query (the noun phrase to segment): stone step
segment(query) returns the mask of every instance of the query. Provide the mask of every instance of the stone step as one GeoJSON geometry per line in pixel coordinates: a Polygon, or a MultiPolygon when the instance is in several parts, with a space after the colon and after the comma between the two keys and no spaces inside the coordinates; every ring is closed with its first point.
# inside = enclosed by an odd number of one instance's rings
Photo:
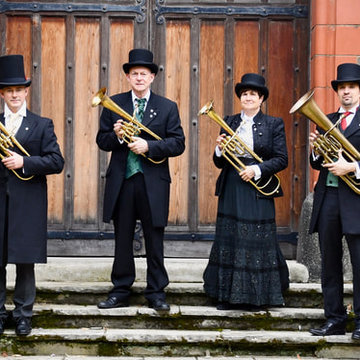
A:
{"type": "MultiPolygon", "coordinates": [[[[224,357],[225,356],[217,357],[206,356],[202,357],[201,356],[177,357],[142,357],[112,356],[105,356],[107,357],[99,356],[76,355],[46,356],[23,356],[19,355],[11,356],[6,356],[6,360],[292,360],[296,359],[301,360],[314,360],[314,357],[304,357],[297,354],[296,358],[292,356],[293,357],[283,356],[258,356],[250,355],[246,356],[224,357]]],[[[320,358],[316,357],[316,360],[337,360],[334,358],[320,358]]],[[[343,360],[352,360],[349,358],[340,358],[343,360]]]]}
{"type": "MultiPolygon", "coordinates": [[[[237,330],[307,330],[312,327],[319,327],[324,321],[323,309],[288,308],[284,307],[253,311],[243,310],[218,310],[214,307],[175,305],[171,305],[169,312],[158,312],[145,306],[132,306],[127,308],[105,309],[98,309],[97,306],[36,304],[34,308],[33,326],[39,328],[113,328],[132,329],[141,328],[145,329],[202,330],[230,329],[237,330]]],[[[349,321],[348,331],[353,331],[353,323],[349,321]]]]}
{"type": "MultiPolygon", "coordinates": [[[[111,282],[83,282],[37,281],[37,294],[36,303],[72,304],[85,305],[95,305],[100,301],[105,299],[112,287],[111,282]]],[[[171,282],[166,289],[167,299],[169,303],[180,305],[209,306],[214,305],[209,297],[205,295],[202,283],[185,283],[171,282]]],[[[307,308],[311,307],[322,308],[322,296],[320,284],[314,283],[291,283],[289,289],[285,294],[285,305],[288,307],[303,307],[307,308]]],[[[146,305],[146,301],[143,295],[143,291],[146,285],[142,282],[138,281],[132,286],[132,294],[130,298],[130,304],[135,305],[146,305]]],[[[345,284],[344,289],[344,298],[346,306],[351,307],[352,301],[352,284],[345,284]]],[[[14,281],[8,282],[8,303],[11,303],[11,299],[14,286],[14,281]]]]}
{"type": "MultiPolygon", "coordinates": [[[[37,281],[44,282],[48,281],[89,282],[106,282],[110,280],[113,258],[71,258],[49,257],[47,264],[37,264],[35,268],[37,281]]],[[[202,276],[208,262],[208,259],[184,258],[165,258],[165,265],[169,276],[170,282],[200,283],[204,282],[202,276]]],[[[293,260],[287,261],[289,269],[291,282],[296,283],[301,283],[308,282],[308,272],[305,266],[293,260]]],[[[136,281],[142,282],[146,281],[146,258],[135,258],[136,274],[136,281]]],[[[15,277],[15,265],[9,264],[7,268],[8,281],[13,281],[15,277]]]]}
{"type": "MultiPolygon", "coordinates": [[[[108,356],[102,357],[104,356],[70,355],[64,355],[58,356],[54,355],[48,356],[23,356],[19,355],[11,356],[6,356],[6,360],[292,360],[296,359],[300,360],[314,360],[314,357],[304,357],[297,354],[296,358],[294,356],[290,357],[286,356],[258,356],[250,355],[246,356],[224,357],[225,356],[217,357],[206,356],[202,357],[201,356],[177,357],[146,357],[108,356]]],[[[316,357],[316,360],[335,360],[335,358],[320,358],[316,357]]],[[[350,360],[350,358],[340,358],[343,360],[350,360]]]]}
{"type": "Polygon", "coordinates": [[[227,356],[280,356],[286,356],[296,358],[302,357],[346,359],[359,359],[360,349],[360,343],[351,340],[351,333],[339,336],[315,337],[304,331],[250,331],[228,330],[218,331],[135,329],[86,328],[72,329],[64,328],[50,329],[34,328],[31,334],[26,337],[15,336],[13,330],[6,330],[4,334],[0,339],[0,352],[11,355],[16,354],[41,356],[50,354],[59,355],[115,356],[148,357],[190,357],[227,356]]]}

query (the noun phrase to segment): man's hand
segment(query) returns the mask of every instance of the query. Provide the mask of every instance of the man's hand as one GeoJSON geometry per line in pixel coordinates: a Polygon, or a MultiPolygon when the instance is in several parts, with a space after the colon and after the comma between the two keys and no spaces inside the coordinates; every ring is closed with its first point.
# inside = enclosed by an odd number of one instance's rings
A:
{"type": "Polygon", "coordinates": [[[309,138],[309,143],[312,150],[314,147],[314,143],[319,135],[319,134],[318,130],[313,131],[315,132],[310,133],[309,138]]]}
{"type": "Polygon", "coordinates": [[[122,140],[125,132],[123,129],[122,122],[123,124],[123,120],[119,119],[116,123],[114,123],[113,129],[117,137],[122,140]]]}
{"type": "Polygon", "coordinates": [[[2,164],[3,162],[4,166],[10,170],[14,170],[22,168],[24,164],[23,156],[22,156],[17,153],[10,150],[6,150],[10,153],[10,156],[6,157],[7,158],[2,159],[2,164]]]}
{"type": "Polygon", "coordinates": [[[328,170],[332,173],[337,176],[342,176],[347,174],[351,172],[355,172],[356,171],[356,167],[355,163],[349,162],[345,160],[342,154],[342,153],[341,149],[338,153],[338,159],[336,162],[332,163],[323,164],[322,166],[328,168],[328,170]]]}
{"type": "Polygon", "coordinates": [[[142,154],[148,152],[148,150],[149,150],[147,141],[139,137],[132,137],[132,142],[128,144],[129,149],[136,154],[142,154]]]}

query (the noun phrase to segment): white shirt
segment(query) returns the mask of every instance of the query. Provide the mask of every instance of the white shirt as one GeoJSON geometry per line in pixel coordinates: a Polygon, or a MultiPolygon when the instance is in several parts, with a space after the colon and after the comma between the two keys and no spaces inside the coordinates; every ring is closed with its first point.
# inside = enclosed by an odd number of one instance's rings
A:
{"type": "Polygon", "coordinates": [[[352,112],[345,118],[346,122],[346,127],[348,127],[351,123],[355,115],[358,105],[355,106],[349,110],[346,110],[342,107],[341,106],[338,112],[341,114],[342,114],[344,113],[348,111],[352,112]]]}
{"type": "MultiPolygon", "coordinates": [[[[138,108],[137,107],[137,101],[136,101],[138,98],[133,91],[131,91],[132,95],[132,100],[134,109],[138,108]]],[[[144,110],[144,112],[146,108],[151,94],[150,88],[147,93],[143,98],[147,99],[146,100],[144,110]]]]}
{"type": "MultiPolygon", "coordinates": [[[[254,149],[253,140],[253,132],[252,128],[254,123],[253,117],[247,116],[242,110],[240,115],[242,119],[242,121],[238,127],[235,132],[240,139],[244,142],[246,146],[252,150],[254,149]]],[[[259,165],[251,165],[247,167],[252,167],[255,173],[254,180],[258,180],[261,176],[261,171],[259,165]]],[[[222,153],[218,146],[216,146],[215,151],[216,156],[221,157],[222,153]]],[[[242,157],[252,158],[251,154],[245,153],[242,157]]]]}
{"type": "Polygon", "coordinates": [[[12,136],[16,134],[20,127],[22,123],[23,117],[26,117],[26,102],[25,100],[23,104],[17,113],[13,113],[10,109],[6,103],[5,102],[4,110],[5,126],[7,130],[12,136]]]}

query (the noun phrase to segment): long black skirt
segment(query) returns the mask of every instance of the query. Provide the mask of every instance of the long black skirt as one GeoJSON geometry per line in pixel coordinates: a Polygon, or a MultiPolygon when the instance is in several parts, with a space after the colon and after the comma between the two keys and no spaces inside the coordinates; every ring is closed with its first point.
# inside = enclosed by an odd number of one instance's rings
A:
{"type": "Polygon", "coordinates": [[[207,295],[219,302],[225,302],[238,305],[243,304],[259,306],[273,305],[280,305],[284,304],[283,292],[288,286],[288,269],[277,242],[276,231],[274,199],[259,198],[255,189],[252,185],[243,181],[235,170],[231,169],[228,174],[223,193],[219,196],[215,238],[211,251],[208,264],[204,274],[204,289],[207,295]]]}

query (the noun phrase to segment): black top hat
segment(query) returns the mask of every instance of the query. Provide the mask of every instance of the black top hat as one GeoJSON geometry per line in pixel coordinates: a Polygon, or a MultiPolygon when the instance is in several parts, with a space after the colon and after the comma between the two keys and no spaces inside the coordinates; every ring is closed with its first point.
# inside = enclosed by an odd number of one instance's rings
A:
{"type": "Polygon", "coordinates": [[[264,97],[264,101],[268,98],[269,94],[269,90],[268,89],[265,85],[265,81],[264,77],[255,73],[247,73],[242,76],[241,81],[241,82],[236,84],[235,89],[236,94],[240,98],[242,90],[249,89],[254,89],[259,91],[264,97]]]}
{"type": "Polygon", "coordinates": [[[126,74],[128,74],[131,67],[139,66],[143,66],[148,68],[152,71],[150,72],[157,74],[158,70],[158,66],[157,65],[153,63],[153,53],[150,51],[146,49],[134,49],[129,52],[129,62],[123,65],[123,69],[126,74]]]}
{"type": "Polygon", "coordinates": [[[31,80],[25,78],[23,55],[6,55],[0,57],[0,88],[11,86],[17,86],[22,85],[27,87],[31,85],[31,80]]]}
{"type": "Polygon", "coordinates": [[[353,63],[342,63],[344,64],[340,64],[337,68],[337,79],[332,81],[331,82],[332,87],[336,92],[338,87],[339,83],[348,82],[355,82],[359,84],[360,87],[360,65],[353,63]]]}

